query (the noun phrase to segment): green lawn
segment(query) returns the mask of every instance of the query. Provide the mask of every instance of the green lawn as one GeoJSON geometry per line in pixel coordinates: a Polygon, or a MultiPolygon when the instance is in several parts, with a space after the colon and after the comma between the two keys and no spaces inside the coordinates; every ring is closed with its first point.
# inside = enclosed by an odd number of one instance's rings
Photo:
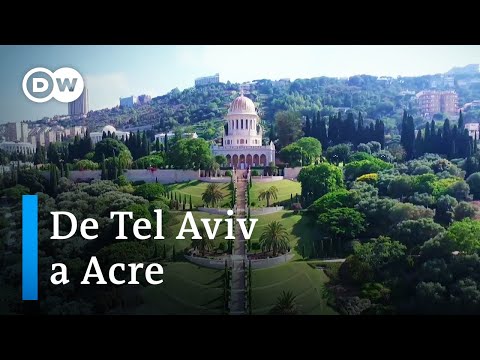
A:
{"type": "Polygon", "coordinates": [[[283,291],[292,291],[296,297],[296,301],[300,314],[319,315],[333,315],[337,313],[327,305],[327,300],[323,298],[322,294],[324,285],[329,280],[322,270],[314,269],[304,262],[291,262],[274,268],[254,270],[252,274],[252,296],[253,314],[267,314],[275,304],[278,297],[283,291]]]}
{"type": "Polygon", "coordinates": [[[261,191],[266,189],[272,186],[274,186],[278,189],[277,200],[271,199],[271,206],[275,203],[279,203],[279,205],[289,204],[291,193],[295,199],[295,194],[301,194],[301,183],[289,180],[283,180],[272,182],[262,183],[253,181],[253,185],[251,189],[251,200],[256,204],[252,207],[262,207],[266,206],[266,200],[259,201],[258,197],[261,191]]]}
{"type": "MultiPolygon", "coordinates": [[[[159,240],[159,244],[165,243],[168,253],[175,243],[175,249],[177,253],[182,252],[186,248],[190,248],[192,233],[185,233],[185,240],[175,239],[179,232],[185,216],[186,212],[178,211],[171,211],[172,217],[173,217],[167,229],[165,236],[165,240],[159,240]]],[[[211,219],[210,224],[211,229],[213,230],[215,218],[227,218],[221,215],[215,215],[193,210],[192,214],[198,227],[202,226],[201,218],[211,219]]],[[[218,246],[220,242],[226,242],[225,238],[227,234],[227,225],[223,220],[219,226],[215,240],[215,244],[218,246]]],[[[190,226],[186,225],[189,229],[190,226]]]]}
{"type": "MultiPolygon", "coordinates": [[[[285,211],[285,210],[276,213],[256,216],[258,220],[252,235],[251,241],[253,246],[254,243],[258,243],[260,237],[268,224],[273,221],[279,221],[286,229],[289,236],[291,248],[298,254],[304,254],[307,258],[312,252],[312,241],[319,236],[318,228],[311,224],[309,218],[304,215],[295,214],[291,211],[285,211]]],[[[252,250],[253,252],[257,252],[259,250],[252,250]]]]}
{"type": "Polygon", "coordinates": [[[204,268],[187,262],[179,262],[177,263],[168,263],[164,265],[164,281],[161,285],[155,286],[147,286],[143,291],[144,303],[135,310],[136,314],[223,314],[223,270],[217,270],[204,268]]]}
{"type": "MultiPolygon", "coordinates": [[[[298,254],[304,254],[307,258],[312,252],[312,244],[314,239],[319,236],[318,228],[312,225],[309,218],[292,212],[284,210],[273,214],[263,215],[257,216],[258,220],[256,224],[251,238],[252,246],[252,252],[259,252],[255,248],[254,244],[259,242],[259,239],[265,228],[271,221],[279,221],[286,229],[289,235],[290,243],[291,248],[298,254]]],[[[179,211],[172,211],[171,214],[173,218],[169,225],[165,230],[165,240],[158,240],[158,246],[163,247],[163,243],[166,246],[167,254],[171,254],[174,243],[176,253],[180,253],[186,248],[190,248],[191,244],[191,233],[185,233],[186,240],[176,240],[178,234],[185,216],[185,212],[179,211]]],[[[192,211],[197,226],[201,225],[201,218],[212,219],[210,223],[213,229],[213,218],[227,218],[220,215],[215,215],[197,211],[192,211]]],[[[219,227],[215,241],[216,247],[222,242],[228,242],[225,238],[227,231],[227,227],[226,223],[222,221],[219,227]]]]}
{"type": "MultiPolygon", "coordinates": [[[[167,186],[167,191],[177,192],[177,198],[180,194],[182,199],[186,194],[187,198],[187,210],[190,194],[192,197],[192,202],[194,207],[202,206],[204,204],[202,200],[202,195],[206,189],[209,183],[197,180],[193,181],[175,184],[167,186]]],[[[217,183],[221,189],[224,196],[223,200],[216,206],[220,207],[230,207],[231,202],[231,198],[230,191],[228,187],[230,183],[217,183]]]]}

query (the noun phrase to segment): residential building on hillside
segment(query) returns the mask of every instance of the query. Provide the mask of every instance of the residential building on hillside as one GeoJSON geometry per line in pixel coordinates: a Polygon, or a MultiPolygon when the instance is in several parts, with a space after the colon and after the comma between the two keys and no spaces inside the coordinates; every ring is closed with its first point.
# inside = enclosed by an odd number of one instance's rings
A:
{"type": "Polygon", "coordinates": [[[148,103],[152,100],[152,97],[150,95],[142,94],[144,95],[139,95],[137,99],[139,105],[144,105],[148,103]]]}
{"type": "Polygon", "coordinates": [[[219,83],[220,81],[219,77],[219,73],[217,73],[214,75],[202,77],[195,79],[195,87],[203,86],[205,85],[219,83]]]}
{"type": "Polygon", "coordinates": [[[444,113],[450,115],[456,115],[458,111],[458,94],[454,91],[442,91],[428,90],[426,91],[422,91],[416,94],[416,96],[421,113],[423,117],[429,118],[438,113],[444,113]]]}
{"type": "Polygon", "coordinates": [[[138,101],[137,97],[133,96],[126,97],[124,98],[120,98],[120,107],[124,107],[129,108],[133,107],[137,102],[138,101]]]}
{"type": "Polygon", "coordinates": [[[10,141],[0,142],[0,149],[1,149],[9,153],[35,154],[36,149],[36,145],[26,142],[10,141]]]}
{"type": "Polygon", "coordinates": [[[479,134],[480,136],[480,123],[466,123],[464,126],[464,128],[468,130],[470,137],[480,139],[479,134]]]}
{"type": "MultiPolygon", "coordinates": [[[[169,132],[167,133],[163,133],[155,134],[155,141],[158,137],[159,141],[163,141],[165,139],[165,135],[166,135],[168,140],[169,139],[174,138],[175,134],[174,132],[169,132]]],[[[198,136],[196,132],[192,132],[194,133],[182,133],[182,138],[190,138],[194,139],[198,138],[198,136]]]]}
{"type": "Polygon", "coordinates": [[[5,124],[5,135],[6,141],[14,141],[27,142],[28,140],[28,123],[24,122],[14,122],[10,123],[5,124]]]}

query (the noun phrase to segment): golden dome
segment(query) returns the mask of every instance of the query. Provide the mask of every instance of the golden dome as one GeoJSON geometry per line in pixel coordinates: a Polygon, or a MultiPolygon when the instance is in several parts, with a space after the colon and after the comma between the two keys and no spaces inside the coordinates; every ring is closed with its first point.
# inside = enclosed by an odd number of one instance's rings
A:
{"type": "Polygon", "coordinates": [[[253,101],[242,94],[238,97],[232,102],[228,111],[228,115],[246,114],[247,115],[257,115],[253,101]]]}

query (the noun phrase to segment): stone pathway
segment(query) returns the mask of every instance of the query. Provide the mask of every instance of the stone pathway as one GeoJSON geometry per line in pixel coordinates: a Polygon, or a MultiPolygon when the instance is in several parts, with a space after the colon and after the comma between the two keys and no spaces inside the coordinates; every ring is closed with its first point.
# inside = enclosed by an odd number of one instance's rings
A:
{"type": "MultiPolygon", "coordinates": [[[[233,247],[232,262],[232,280],[230,304],[229,305],[231,315],[241,315],[246,313],[246,305],[245,300],[246,296],[245,275],[246,251],[245,240],[239,226],[235,226],[235,239],[233,247]]],[[[237,182],[236,199],[237,211],[236,216],[239,218],[243,218],[246,216],[245,211],[245,206],[246,202],[245,193],[247,184],[247,180],[242,178],[245,173],[246,175],[246,170],[237,170],[236,174],[239,178],[237,182]]]]}

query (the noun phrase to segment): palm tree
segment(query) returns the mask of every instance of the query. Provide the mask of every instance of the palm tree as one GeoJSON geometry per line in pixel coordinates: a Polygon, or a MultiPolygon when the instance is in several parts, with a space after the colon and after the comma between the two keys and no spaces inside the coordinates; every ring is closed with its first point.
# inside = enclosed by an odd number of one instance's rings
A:
{"type": "Polygon", "coordinates": [[[293,295],[293,292],[289,291],[288,292],[282,291],[281,295],[277,299],[275,306],[270,310],[270,314],[277,315],[296,315],[299,313],[297,304],[296,303],[296,296],[293,295]]]}
{"type": "Polygon", "coordinates": [[[216,183],[210,183],[202,195],[202,200],[207,204],[211,204],[213,208],[217,202],[218,203],[224,196],[220,189],[219,185],[216,183]]]}
{"type": "Polygon", "coordinates": [[[204,256],[206,251],[210,251],[214,249],[215,246],[214,241],[208,238],[205,228],[201,227],[198,228],[201,237],[203,238],[199,239],[192,239],[192,247],[200,252],[201,256],[204,256]]]}
{"type": "Polygon", "coordinates": [[[262,234],[260,238],[260,245],[262,250],[267,252],[272,251],[274,257],[279,252],[287,252],[289,248],[289,239],[287,231],[281,223],[277,221],[273,221],[267,225],[267,227],[262,234]]]}
{"type": "Polygon", "coordinates": [[[275,201],[277,198],[278,190],[275,186],[271,186],[270,188],[262,190],[259,195],[258,198],[259,201],[266,199],[267,205],[268,208],[270,205],[270,198],[273,198],[275,201]]]}

